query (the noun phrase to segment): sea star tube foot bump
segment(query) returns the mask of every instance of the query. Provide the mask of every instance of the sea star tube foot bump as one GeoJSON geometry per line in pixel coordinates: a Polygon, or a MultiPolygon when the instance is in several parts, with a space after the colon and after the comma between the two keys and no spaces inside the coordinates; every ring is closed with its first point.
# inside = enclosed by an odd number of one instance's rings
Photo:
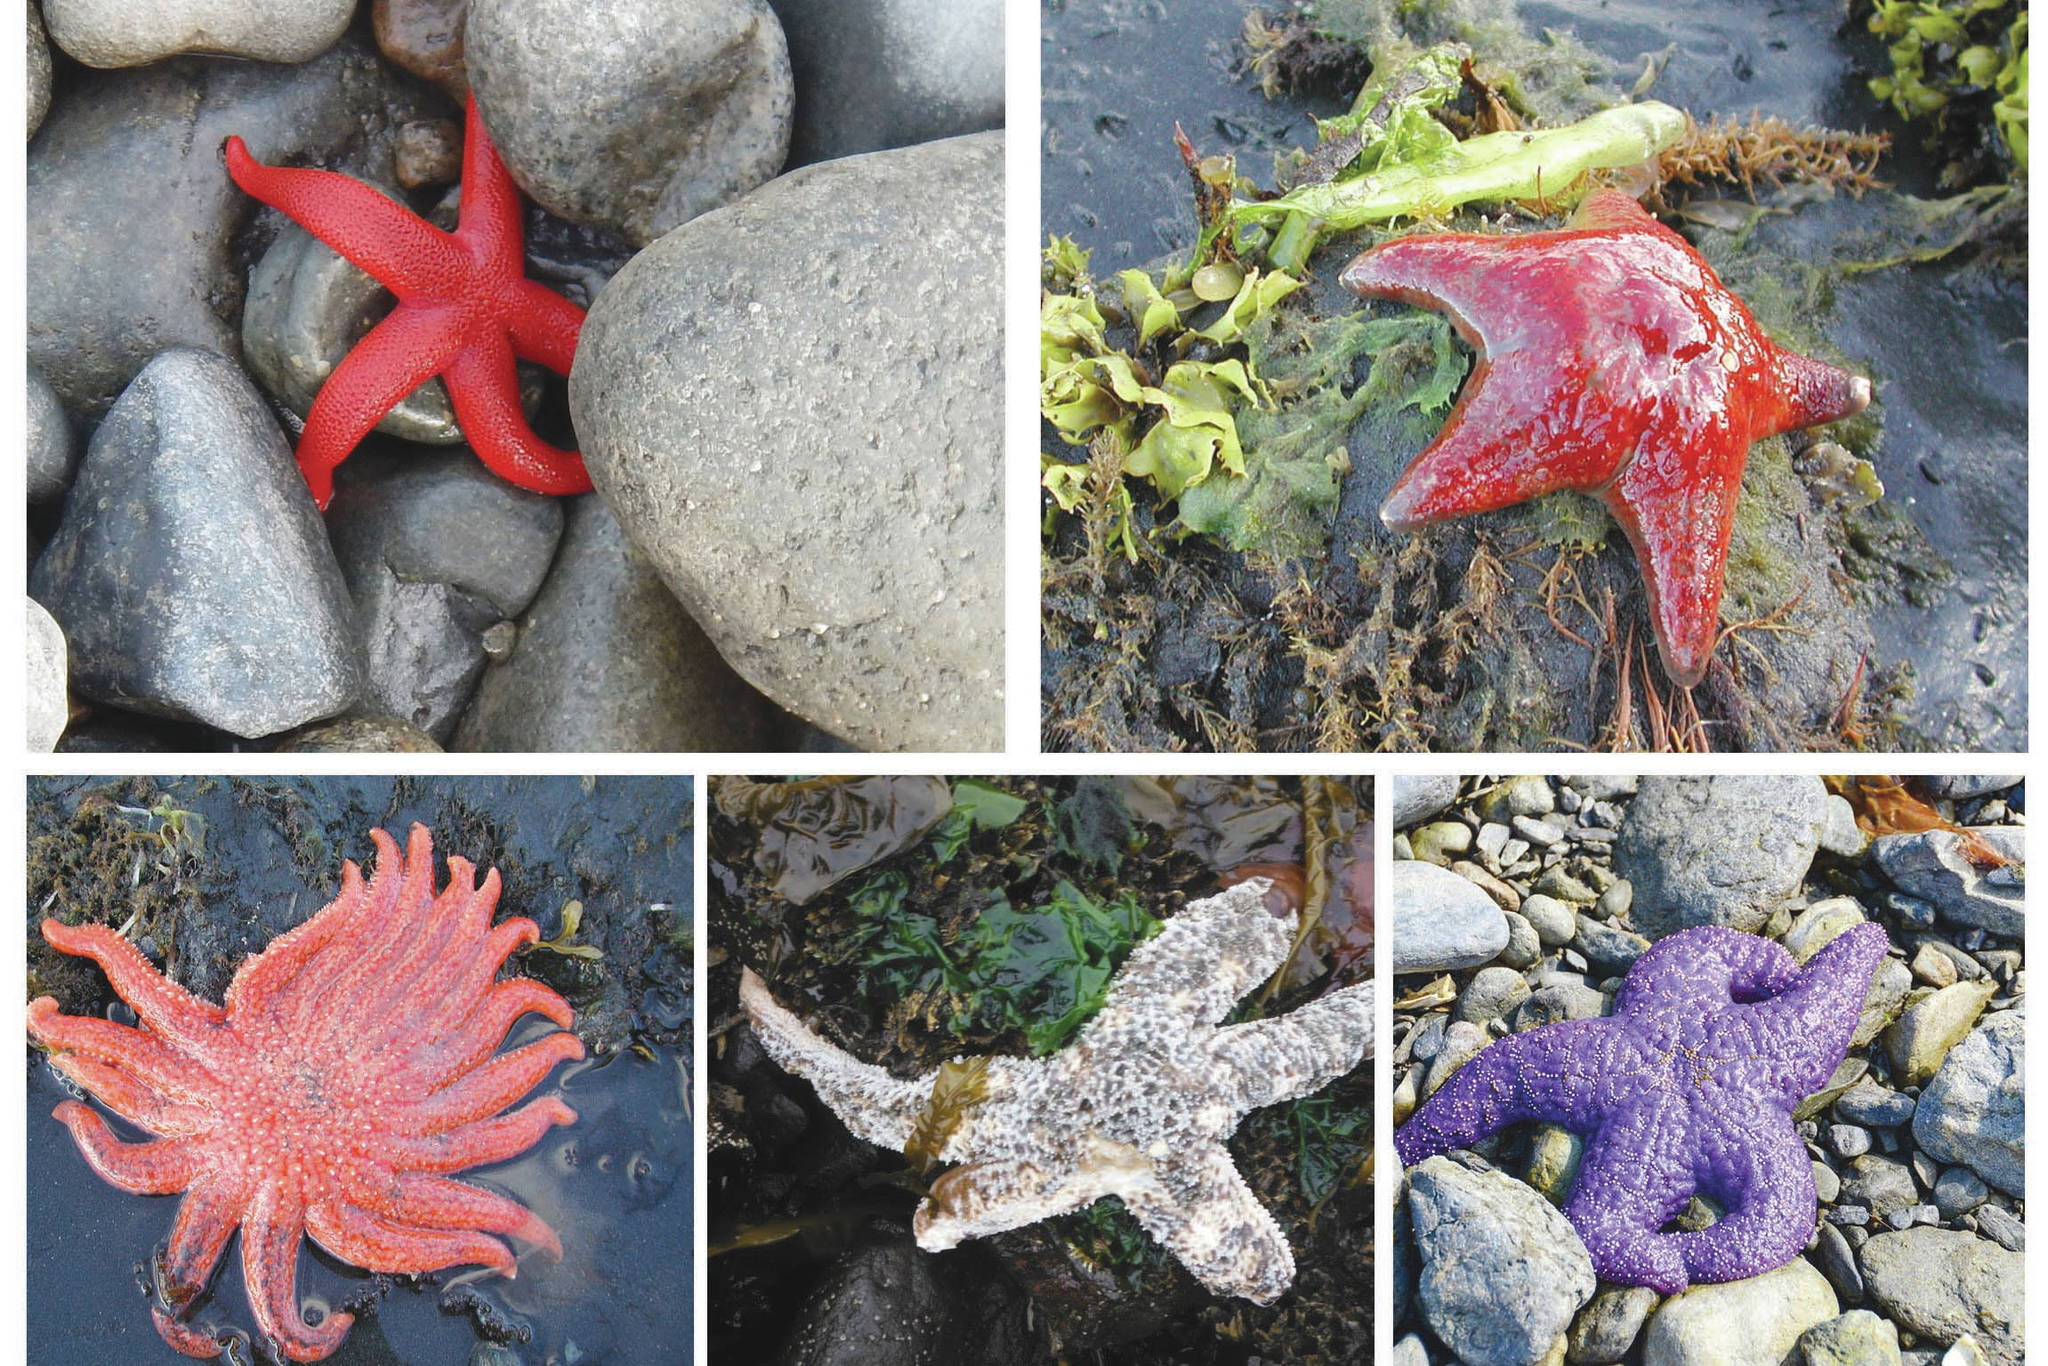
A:
{"type": "Polygon", "coordinates": [[[1826,1084],[1846,1055],[1876,969],[1890,946],[1883,928],[1868,922],[1850,927],[1801,965],[1779,943],[1719,926],[1687,929],[1656,942],[1630,969],[1611,1016],[1546,1025],[1501,1039],[1464,1064],[1399,1128],[1394,1139],[1403,1166],[1477,1142],[1514,1123],[1541,1120],[1561,1125],[1586,1140],[1585,1153],[1564,1212],[1583,1240],[1601,1279],[1676,1294],[1691,1283],[1744,1279],[1781,1266],[1804,1249],[1815,1228],[1816,1198],[1811,1162],[1791,1118],[1797,1103],[1826,1084]],[[1714,1201],[1725,1213],[1704,1231],[1662,1233],[1695,1193],[1714,1201]]]}
{"type": "Polygon", "coordinates": [[[517,1274],[508,1236],[560,1257],[560,1241],[545,1221],[516,1201],[445,1174],[514,1157],[576,1114],[552,1096],[500,1115],[562,1063],[583,1057],[568,1003],[541,983],[496,975],[512,951],[539,938],[534,922],[519,916],[491,926],[501,884],[494,869],[477,885],[473,864],[450,856],[448,885],[436,894],[430,833],[415,824],[404,857],[384,830],[370,833],[379,855],[371,880],[345,861],[340,894],[329,905],[240,964],[221,1007],[183,990],[110,928],[42,922],[44,938],[59,951],[95,959],[141,1026],[63,1014],[49,996],[29,1003],[27,1029],[57,1071],[153,1140],[127,1142],[88,1104],[68,1099],[54,1109],[91,1169],[115,1188],[135,1194],[184,1194],[157,1276],[156,1327],[168,1345],[190,1356],[215,1357],[220,1343],[187,1319],[239,1227],[245,1291],[260,1334],[287,1360],[318,1361],[338,1348],[354,1319],[343,1310],[308,1325],[294,1287],[301,1236],[367,1271],[418,1274],[464,1264],[517,1274]],[[507,1054],[495,1052],[515,1020],[536,1012],[563,1028],[507,1054]]]}
{"type": "MultiPolygon", "coordinates": [[[[1313,1093],[1348,1072],[1372,1051],[1372,983],[1336,989],[1286,1015],[1227,1026],[1219,1024],[1241,998],[1272,975],[1292,952],[1297,918],[1265,910],[1266,879],[1253,879],[1183,908],[1154,938],[1136,947],[1109,983],[1105,1005],[1066,1049],[1045,1059],[994,1057],[985,1060],[985,1088],[935,1154],[954,1167],[937,1178],[912,1220],[916,1240],[929,1252],[1032,1223],[1118,1195],[1143,1228],[1213,1292],[1270,1304],[1292,1284],[1295,1262],[1281,1229],[1237,1172],[1226,1143],[1248,1111],[1313,1093]]],[[[743,969],[740,998],[758,1040],[780,1067],[807,1080],[854,1134],[885,1148],[903,1150],[931,1099],[941,1071],[902,1080],[823,1041],[771,997],[758,975],[743,969]]]]}

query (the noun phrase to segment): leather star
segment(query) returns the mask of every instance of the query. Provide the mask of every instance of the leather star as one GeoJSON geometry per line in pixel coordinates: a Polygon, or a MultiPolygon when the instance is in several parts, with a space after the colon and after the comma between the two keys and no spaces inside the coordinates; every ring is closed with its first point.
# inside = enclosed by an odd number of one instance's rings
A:
{"type": "Polygon", "coordinates": [[[1759,439],[1853,415],[1870,402],[1869,380],[1776,346],[1691,245],[1618,190],[1594,191],[1563,230],[1520,234],[1418,233],[1364,252],[1344,269],[1341,282],[1366,297],[1389,297],[1445,312],[1480,357],[1442,432],[1397,479],[1380,512],[1395,531],[1496,509],[1565,489],[1598,493],[1633,544],[1666,672],[1687,688],[1701,680],[1719,633],[1718,602],[1747,450],[1759,439]]]}
{"type": "Polygon", "coordinates": [[[340,363],[316,397],[297,450],[298,464],[322,510],[332,498],[332,472],[392,407],[433,374],[443,376],[461,430],[481,460],[497,474],[520,487],[553,495],[581,494],[592,487],[579,454],[549,445],[532,431],[521,408],[515,358],[531,360],[567,376],[585,315],[574,304],[525,277],[520,199],[471,97],[468,109],[458,228],[447,234],[361,182],[327,171],[267,166],[253,159],[240,137],[230,137],[224,146],[229,174],[246,193],[285,213],[391,290],[400,302],[340,363]]]}
{"type": "Polygon", "coordinates": [[[1565,1210],[1601,1278],[1677,1294],[1691,1283],[1745,1279],[1784,1264],[1803,1250],[1816,1227],[1816,1194],[1811,1161],[1791,1117],[1797,1102],[1823,1087],[1843,1060],[1888,940],[1881,926],[1864,922],[1828,942],[1802,968],[1780,944],[1757,936],[1711,925],[1683,931],[1656,942],[1630,969],[1610,1017],[1558,1023],[1507,1036],[1465,1063],[1395,1134],[1403,1166],[1476,1142],[1516,1122],[1557,1123],[1585,1139],[1584,1154],[1565,1210]],[[1725,1210],[1716,1223],[1697,1232],[1660,1232],[1699,1193],[1725,1210]]]}

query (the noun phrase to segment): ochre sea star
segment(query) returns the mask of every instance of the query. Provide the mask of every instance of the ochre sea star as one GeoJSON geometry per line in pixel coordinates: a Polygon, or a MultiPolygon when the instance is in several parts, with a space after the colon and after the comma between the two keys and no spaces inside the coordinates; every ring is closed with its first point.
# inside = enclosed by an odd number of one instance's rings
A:
{"type": "Polygon", "coordinates": [[[354,1319],[340,1311],[309,1327],[295,1295],[296,1262],[303,1232],[337,1257],[372,1271],[415,1274],[469,1263],[516,1275],[514,1255],[497,1233],[561,1254],[550,1226],[515,1201],[443,1174],[511,1158],[575,1115],[561,1100],[547,1097],[500,1115],[561,1062],[584,1056],[565,1000],[528,978],[493,979],[509,953],[539,938],[535,922],[519,916],[491,926],[501,882],[494,869],[478,887],[468,861],[449,857],[450,883],[435,896],[431,837],[415,824],[404,860],[386,832],[372,831],[379,858],[367,887],[353,861],[343,863],[341,892],[330,905],[241,964],[220,1008],[183,990],[110,928],[43,921],[42,934],[59,951],[94,958],[143,1027],[62,1014],[49,996],[30,1002],[29,1029],[56,1069],[154,1141],[124,1142],[92,1107],[71,1099],[55,1107],[89,1165],[108,1183],[133,1194],[185,1193],[159,1271],[155,1323],[168,1344],[192,1356],[215,1357],[221,1345],[188,1319],[238,1225],[246,1293],[259,1330],[287,1359],[313,1362],[334,1352],[354,1319]],[[493,1058],[512,1024],[528,1012],[546,1016],[563,1030],[493,1058]]]}
{"type": "Polygon", "coordinates": [[[519,195],[471,97],[468,105],[459,226],[453,234],[443,232],[363,183],[326,171],[266,166],[254,159],[238,136],[224,144],[229,174],[245,192],[287,214],[395,293],[399,305],[364,337],[328,378],[314,402],[298,447],[298,464],[322,510],[332,498],[332,471],[392,407],[435,373],[443,376],[463,435],[487,467],[517,486],[557,496],[587,492],[592,487],[580,455],[543,442],[529,427],[521,407],[515,356],[568,375],[585,315],[574,304],[526,277],[519,195]]]}
{"type": "MultiPolygon", "coordinates": [[[[1182,910],[1153,939],[1135,948],[1109,984],[1106,1003],[1070,1046],[1048,1059],[991,1057],[979,1077],[980,1093],[937,1148],[936,1160],[960,1164],[938,1178],[912,1221],[918,1245],[933,1252],[1085,1207],[1107,1195],[1118,1195],[1140,1224],[1214,1292],[1269,1304],[1293,1283],[1294,1259],[1279,1225],[1238,1174],[1226,1143],[1247,1111],[1313,1093],[1353,1068],[1372,1047],[1372,983],[1335,990],[1286,1015],[1229,1026],[1219,1024],[1239,999],[1269,977],[1292,951],[1297,917],[1266,911],[1267,880],[1253,879],[1182,910]]],[[[821,1040],[771,998],[760,978],[745,970],[740,995],[756,1036],[776,1063],[808,1081],[855,1135],[900,1152],[909,1144],[941,1081],[940,1070],[902,1080],[821,1040]]]]}
{"type": "Polygon", "coordinates": [[[1853,415],[1870,401],[1869,381],[1776,346],[1691,245],[1618,190],[1598,190],[1588,197],[1565,230],[1518,234],[1416,233],[1365,252],[1344,268],[1341,281],[1357,292],[1444,310],[1480,358],[1442,432],[1400,475],[1382,507],[1382,519],[1396,531],[1501,508],[1562,489],[1598,492],[1634,547],[1665,669],[1683,687],[1702,679],[1719,633],[1719,604],[1739,489],[1749,447],[1765,437],[1853,415]]]}
{"type": "Polygon", "coordinates": [[[1825,1085],[1845,1055],[1888,940],[1881,927],[1866,922],[1845,930],[1800,966],[1782,945],[1720,926],[1684,930],[1656,942],[1630,969],[1611,1016],[1543,1026],[1499,1040],[1460,1067],[1397,1132],[1395,1143],[1404,1166],[1478,1141],[1517,1121],[1556,1122],[1586,1140],[1585,1152],[1565,1211],[1602,1279],[1676,1293],[1692,1283],[1744,1279],[1782,1265],[1803,1250],[1815,1227],[1816,1193],[1811,1160],[1790,1116],[1799,1101],[1825,1085]],[[1725,1210],[1714,1225],[1696,1232],[1661,1232],[1697,1192],[1725,1210]]]}

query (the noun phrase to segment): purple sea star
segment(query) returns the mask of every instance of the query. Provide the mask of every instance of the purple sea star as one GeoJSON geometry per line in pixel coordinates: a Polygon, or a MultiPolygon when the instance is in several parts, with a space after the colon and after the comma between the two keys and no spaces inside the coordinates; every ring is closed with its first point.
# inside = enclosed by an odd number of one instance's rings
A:
{"type": "Polygon", "coordinates": [[[1816,1194],[1810,1159],[1790,1117],[1797,1102],[1824,1086],[1843,1059],[1888,940],[1882,927],[1867,923],[1851,927],[1814,954],[1803,968],[1774,941],[1720,927],[1691,928],[1656,942],[1632,966],[1610,1017],[1547,1025],[1497,1041],[1464,1065],[1396,1132],[1396,1147],[1404,1166],[1478,1141],[1517,1121],[1553,1121],[1587,1140],[1566,1215],[1579,1233],[1600,1278],[1675,1294],[1692,1283],[1744,1279],[1783,1265],[1805,1247],[1815,1227],[1816,1194]],[[1697,1193],[1725,1210],[1716,1224],[1697,1232],[1661,1232],[1697,1193]]]}

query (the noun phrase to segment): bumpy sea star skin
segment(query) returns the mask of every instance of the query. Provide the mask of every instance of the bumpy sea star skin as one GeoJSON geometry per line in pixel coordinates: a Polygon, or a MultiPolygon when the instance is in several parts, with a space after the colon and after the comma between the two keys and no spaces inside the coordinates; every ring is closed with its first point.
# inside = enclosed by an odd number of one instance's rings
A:
{"type": "Polygon", "coordinates": [[[121,1140],[91,1106],[67,1100],[54,1109],[96,1174],[129,1194],[185,1194],[158,1270],[157,1327],[168,1344],[192,1356],[215,1357],[220,1343],[187,1320],[238,1225],[246,1293],[259,1330],[286,1359],[314,1362],[334,1352],[354,1320],[346,1311],[306,1324],[294,1288],[302,1232],[340,1259],[372,1271],[416,1274],[469,1263],[516,1275],[506,1234],[560,1256],[560,1243],[547,1223],[514,1201],[445,1174],[514,1157],[575,1113],[551,1097],[500,1115],[563,1061],[583,1057],[581,1041],[564,1031],[493,1057],[515,1020],[536,1012],[568,1030],[573,1012],[557,993],[527,978],[494,979],[510,952],[539,938],[535,923],[520,916],[490,925],[501,885],[495,869],[477,887],[470,862],[450,856],[448,887],[435,895],[430,834],[415,824],[404,860],[386,832],[372,831],[379,858],[370,882],[348,861],[334,902],[242,963],[222,1007],[194,996],[155,970],[135,947],[108,928],[43,921],[42,934],[58,950],[95,959],[142,1027],[62,1014],[51,997],[29,1004],[29,1035],[48,1049],[52,1065],[120,1117],[158,1137],[138,1144],[121,1140]]]}
{"type": "Polygon", "coordinates": [[[390,409],[432,375],[442,374],[463,435],[488,468],[519,487],[557,496],[587,492],[592,487],[580,455],[548,445],[532,432],[521,408],[515,356],[568,375],[585,315],[574,304],[525,277],[520,197],[472,99],[468,106],[459,224],[453,235],[443,232],[363,183],[332,172],[267,166],[253,159],[238,136],[224,144],[229,174],[245,192],[285,213],[398,295],[399,304],[341,362],[316,397],[298,447],[297,460],[318,505],[324,510],[332,498],[332,472],[390,409]]]}
{"type": "Polygon", "coordinates": [[[1515,234],[1418,234],[1384,244],[1353,259],[1340,278],[1356,292],[1445,311],[1480,358],[1442,432],[1399,477],[1380,510],[1395,531],[1496,509],[1560,490],[1597,491],[1634,545],[1665,669],[1687,688],[1701,680],[1719,633],[1719,601],[1742,474],[1750,445],[1769,436],[1847,417],[1868,405],[1869,381],[1774,345],[1691,245],[1618,190],[1600,190],[1588,197],[1565,230],[1515,234]]]}
{"type": "MultiPolygon", "coordinates": [[[[1143,1228],[1214,1292],[1269,1304],[1291,1285],[1295,1266],[1283,1232],[1236,1171],[1226,1143],[1246,1112],[1317,1091],[1371,1053],[1373,984],[1341,988],[1285,1016],[1225,1027],[1218,1024],[1238,1000],[1273,973],[1292,949],[1296,918],[1272,916],[1263,906],[1268,883],[1255,879],[1185,908],[1152,940],[1136,947],[1109,986],[1105,1006],[1066,1050],[1043,1060],[1000,1057],[987,1060],[984,1092],[939,1149],[937,1160],[960,1164],[938,1178],[912,1221],[918,1244],[931,1252],[1082,1208],[1107,1195],[1119,1195],[1143,1228]]],[[[881,1146],[902,1151],[933,1094],[938,1070],[904,1081],[815,1037],[749,970],[742,973],[741,999],[757,1036],[776,1063],[808,1081],[854,1134],[881,1146]]]]}
{"type": "Polygon", "coordinates": [[[1395,1134],[1403,1165],[1472,1144],[1519,1120],[1555,1122],[1587,1140],[1566,1214],[1581,1236],[1599,1277],[1676,1294],[1690,1283],[1743,1279],[1783,1265],[1805,1247],[1815,1228],[1816,1198],[1811,1161],[1790,1116],[1798,1101],[1824,1086],[1843,1059],[1888,940],[1881,926],[1865,923],[1850,928],[1816,952],[1803,968],[1778,943],[1739,931],[1704,926],[1672,934],[1649,948],[1630,970],[1610,1017],[1558,1023],[1507,1036],[1465,1063],[1395,1134]],[[1659,1232],[1697,1192],[1726,1210],[1717,1223],[1699,1232],[1659,1232]]]}

